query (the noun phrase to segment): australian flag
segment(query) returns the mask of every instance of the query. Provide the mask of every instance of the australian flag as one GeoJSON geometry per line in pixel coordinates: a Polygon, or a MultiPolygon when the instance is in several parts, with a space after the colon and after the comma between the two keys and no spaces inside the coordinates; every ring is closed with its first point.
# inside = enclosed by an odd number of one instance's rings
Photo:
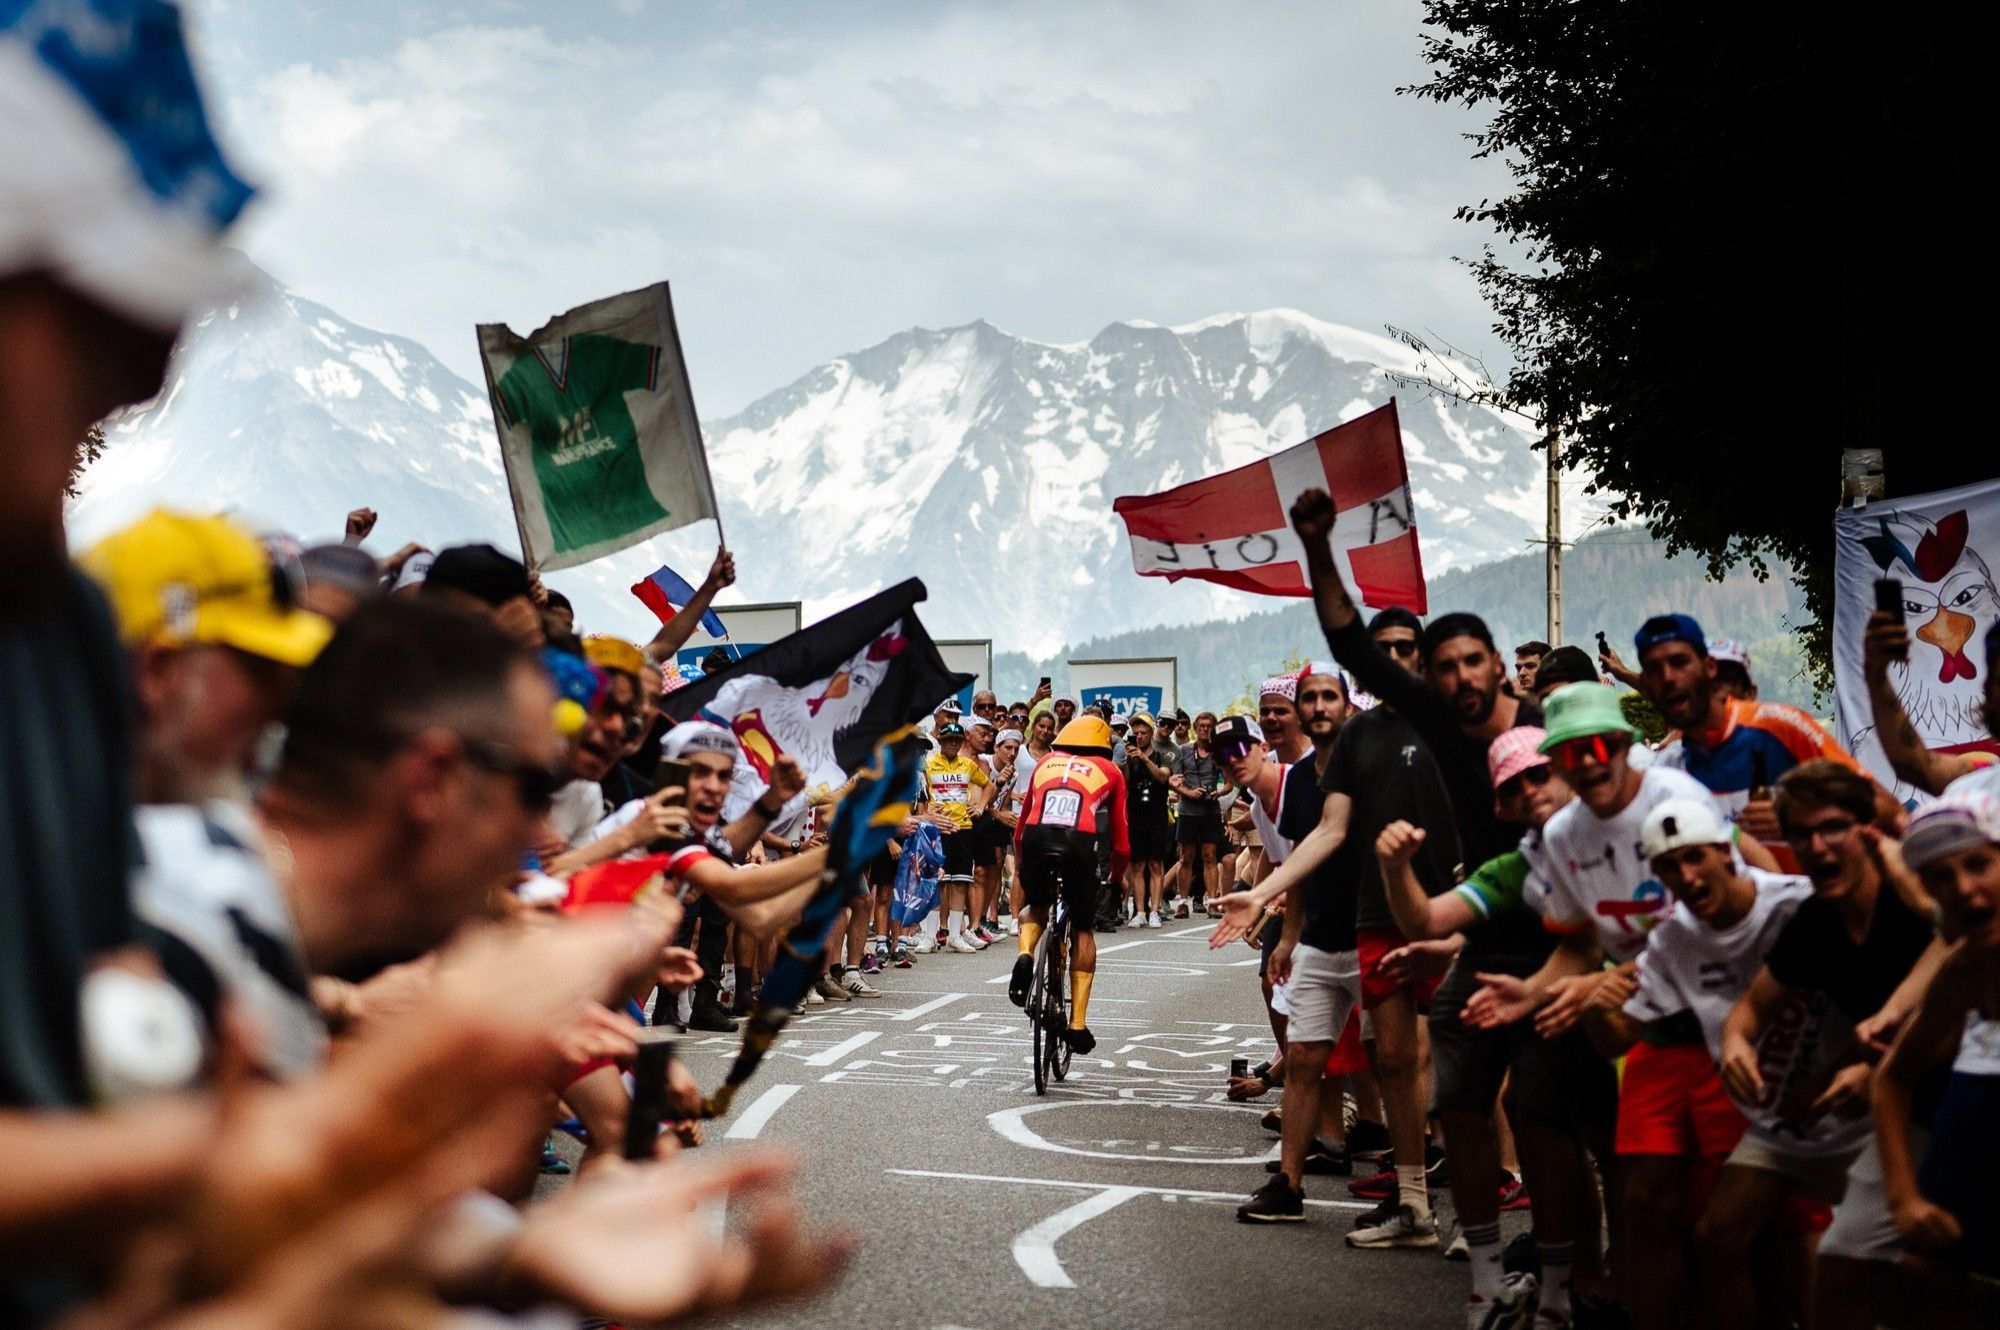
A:
{"type": "Polygon", "coordinates": [[[791,755],[804,767],[809,787],[835,787],[866,763],[881,737],[930,713],[938,703],[969,685],[974,676],[951,672],[913,608],[928,595],[920,579],[910,579],[762,649],[661,699],[661,709],[676,721],[702,717],[733,729],[748,761],[765,780],[779,755],[791,755]]]}

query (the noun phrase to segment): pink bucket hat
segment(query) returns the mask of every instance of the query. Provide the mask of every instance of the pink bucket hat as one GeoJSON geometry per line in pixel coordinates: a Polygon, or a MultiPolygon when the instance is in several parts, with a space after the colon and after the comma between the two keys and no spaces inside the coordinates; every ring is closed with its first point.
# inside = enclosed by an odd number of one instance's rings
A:
{"type": "Polygon", "coordinates": [[[1496,794],[1496,813],[1498,804],[1497,792],[1507,781],[1531,768],[1547,765],[1550,759],[1538,750],[1545,737],[1545,730],[1535,726],[1520,726],[1504,732],[1491,742],[1488,752],[1488,763],[1491,782],[1496,794]]]}

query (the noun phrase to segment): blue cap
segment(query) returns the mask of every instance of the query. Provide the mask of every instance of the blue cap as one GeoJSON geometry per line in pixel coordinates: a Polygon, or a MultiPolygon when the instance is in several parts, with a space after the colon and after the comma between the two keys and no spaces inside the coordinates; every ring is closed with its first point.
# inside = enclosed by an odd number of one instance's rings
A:
{"type": "Polygon", "coordinates": [[[1664,643],[1678,641],[1688,643],[1700,655],[1707,655],[1707,642],[1701,626],[1693,617],[1681,612],[1651,617],[1645,621],[1635,635],[1635,649],[1642,656],[1650,648],[1664,643]]]}

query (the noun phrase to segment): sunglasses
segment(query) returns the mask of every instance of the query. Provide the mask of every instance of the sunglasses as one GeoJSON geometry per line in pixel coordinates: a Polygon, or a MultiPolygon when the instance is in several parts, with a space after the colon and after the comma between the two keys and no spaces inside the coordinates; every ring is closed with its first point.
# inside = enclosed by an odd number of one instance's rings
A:
{"type": "Polygon", "coordinates": [[[567,775],[541,765],[523,760],[480,741],[460,736],[462,747],[468,761],[484,770],[512,778],[516,787],[516,795],[523,810],[534,815],[548,812],[556,794],[568,780],[567,775]]]}
{"type": "Polygon", "coordinates": [[[1539,789],[1548,784],[1552,774],[1550,768],[1545,764],[1527,769],[1503,782],[1496,791],[1500,798],[1505,800],[1514,798],[1528,788],[1539,789]]]}
{"type": "Polygon", "coordinates": [[[1629,741],[1621,736],[1597,734],[1564,741],[1554,746],[1550,755],[1568,765],[1575,766],[1589,758],[1601,765],[1609,764],[1615,755],[1624,751],[1629,741]]]}
{"type": "Polygon", "coordinates": [[[1418,654],[1419,646],[1415,640],[1393,640],[1378,644],[1385,652],[1398,656],[1412,657],[1418,654]]]}
{"type": "Polygon", "coordinates": [[[1218,752],[1218,756],[1225,761],[1239,760],[1245,757],[1251,752],[1254,745],[1243,743],[1235,743],[1222,747],[1218,752]]]}

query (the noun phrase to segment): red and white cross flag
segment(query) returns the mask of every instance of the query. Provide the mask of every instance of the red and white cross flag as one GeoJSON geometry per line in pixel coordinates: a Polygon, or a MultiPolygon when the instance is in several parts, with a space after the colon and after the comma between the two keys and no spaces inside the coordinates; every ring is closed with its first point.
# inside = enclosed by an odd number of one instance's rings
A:
{"type": "Polygon", "coordinates": [[[1331,543],[1348,586],[1362,603],[1377,609],[1397,604],[1422,615],[1429,610],[1396,405],[1390,403],[1270,457],[1151,496],[1123,496],[1112,507],[1127,522],[1136,573],[1143,576],[1193,577],[1265,595],[1309,596],[1302,548],[1289,522],[1290,505],[1307,489],[1327,490],[1338,510],[1331,543]]]}

